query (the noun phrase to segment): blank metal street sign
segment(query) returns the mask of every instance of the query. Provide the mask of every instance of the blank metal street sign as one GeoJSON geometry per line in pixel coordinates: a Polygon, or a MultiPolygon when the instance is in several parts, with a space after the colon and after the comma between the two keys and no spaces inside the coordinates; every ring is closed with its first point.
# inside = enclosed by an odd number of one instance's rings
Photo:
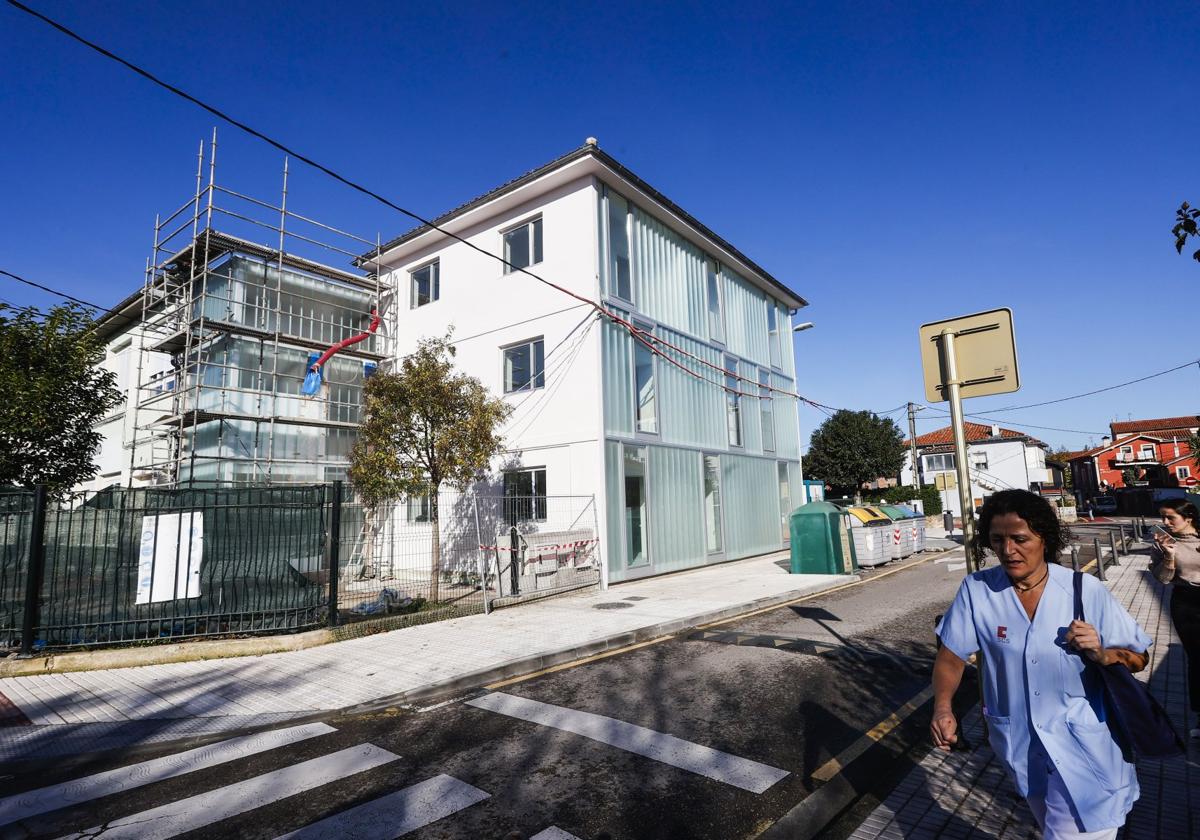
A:
{"type": "Polygon", "coordinates": [[[923,373],[926,397],[929,402],[945,401],[949,398],[944,383],[944,363],[939,336],[948,329],[955,334],[955,355],[962,399],[1017,391],[1020,387],[1012,313],[1007,307],[921,325],[919,330],[923,373]]]}

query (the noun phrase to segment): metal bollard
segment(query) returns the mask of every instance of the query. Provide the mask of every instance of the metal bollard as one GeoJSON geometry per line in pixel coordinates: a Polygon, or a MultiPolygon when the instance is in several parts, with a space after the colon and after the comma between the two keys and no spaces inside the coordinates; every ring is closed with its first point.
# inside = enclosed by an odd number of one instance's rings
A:
{"type": "Polygon", "coordinates": [[[1070,547],[1072,569],[1077,572],[1080,571],[1079,552],[1079,546],[1075,544],[1071,544],[1070,547]]]}
{"type": "Polygon", "coordinates": [[[1093,540],[1096,557],[1097,571],[1097,575],[1101,581],[1107,580],[1106,579],[1104,568],[1104,561],[1099,537],[1094,537],[1093,540]]]}
{"type": "Polygon", "coordinates": [[[1114,564],[1119,564],[1118,558],[1118,554],[1114,531],[1112,529],[1108,529],[1108,537],[1110,548],[1112,552],[1112,559],[1114,564]]]}
{"type": "Polygon", "coordinates": [[[510,568],[511,594],[514,595],[520,594],[520,584],[519,579],[521,558],[518,553],[518,549],[520,538],[517,528],[514,526],[510,528],[509,558],[510,568]]]}

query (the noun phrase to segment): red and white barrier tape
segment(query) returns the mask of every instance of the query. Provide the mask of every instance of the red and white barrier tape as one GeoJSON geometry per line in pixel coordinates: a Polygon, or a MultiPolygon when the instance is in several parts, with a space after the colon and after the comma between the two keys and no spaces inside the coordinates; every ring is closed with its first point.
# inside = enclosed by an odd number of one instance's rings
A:
{"type": "MultiPolygon", "coordinates": [[[[571,549],[594,543],[599,543],[599,539],[590,539],[560,544],[535,544],[534,546],[523,549],[516,549],[516,551],[525,551],[529,554],[536,554],[540,552],[555,551],[571,549]]],[[[512,553],[515,550],[507,547],[492,545],[478,545],[479,550],[493,550],[512,553]]]]}

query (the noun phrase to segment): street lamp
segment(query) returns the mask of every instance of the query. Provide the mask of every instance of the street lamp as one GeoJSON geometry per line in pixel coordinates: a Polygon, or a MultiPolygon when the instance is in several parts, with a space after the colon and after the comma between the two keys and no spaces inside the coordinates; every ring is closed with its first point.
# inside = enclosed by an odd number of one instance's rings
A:
{"type": "Polygon", "coordinates": [[[811,322],[804,322],[793,327],[793,332],[798,332],[810,329],[815,325],[811,322]]]}

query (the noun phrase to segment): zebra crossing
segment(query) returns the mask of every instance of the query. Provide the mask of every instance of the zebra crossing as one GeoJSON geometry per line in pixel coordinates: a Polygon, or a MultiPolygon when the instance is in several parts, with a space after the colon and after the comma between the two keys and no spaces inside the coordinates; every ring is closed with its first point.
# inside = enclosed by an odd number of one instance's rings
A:
{"type": "MultiPolygon", "coordinates": [[[[0,836],[18,827],[30,836],[78,840],[97,837],[156,840],[199,831],[205,836],[230,836],[219,827],[224,820],[247,816],[263,808],[349,780],[377,778],[371,775],[393,767],[390,773],[402,775],[401,755],[367,742],[345,746],[331,737],[339,730],[327,723],[310,723],[239,737],[0,798],[0,836]],[[209,790],[168,801],[93,825],[97,813],[111,813],[122,796],[144,788],[142,801],[155,802],[153,785],[193,774],[225,772],[237,762],[255,758],[273,769],[209,790]],[[289,749],[299,747],[304,754],[322,753],[299,761],[287,758],[289,749]],[[54,814],[74,808],[78,816],[54,814]],[[62,834],[65,825],[74,831],[62,834]]],[[[616,719],[499,692],[491,692],[464,702],[464,706],[575,736],[664,764],[739,790],[760,795],[790,772],[616,719]]],[[[406,779],[399,788],[350,805],[299,828],[278,835],[277,840],[332,840],[338,838],[394,840],[490,800],[493,794],[449,774],[432,771],[423,778],[406,779]]],[[[533,840],[579,840],[561,827],[543,823],[528,835],[533,840]]],[[[453,824],[442,822],[442,830],[454,836],[453,824]]],[[[207,780],[199,779],[193,790],[205,787],[207,780]]],[[[378,793],[378,781],[365,785],[378,793]]],[[[234,772],[244,776],[245,764],[234,772]]]]}

